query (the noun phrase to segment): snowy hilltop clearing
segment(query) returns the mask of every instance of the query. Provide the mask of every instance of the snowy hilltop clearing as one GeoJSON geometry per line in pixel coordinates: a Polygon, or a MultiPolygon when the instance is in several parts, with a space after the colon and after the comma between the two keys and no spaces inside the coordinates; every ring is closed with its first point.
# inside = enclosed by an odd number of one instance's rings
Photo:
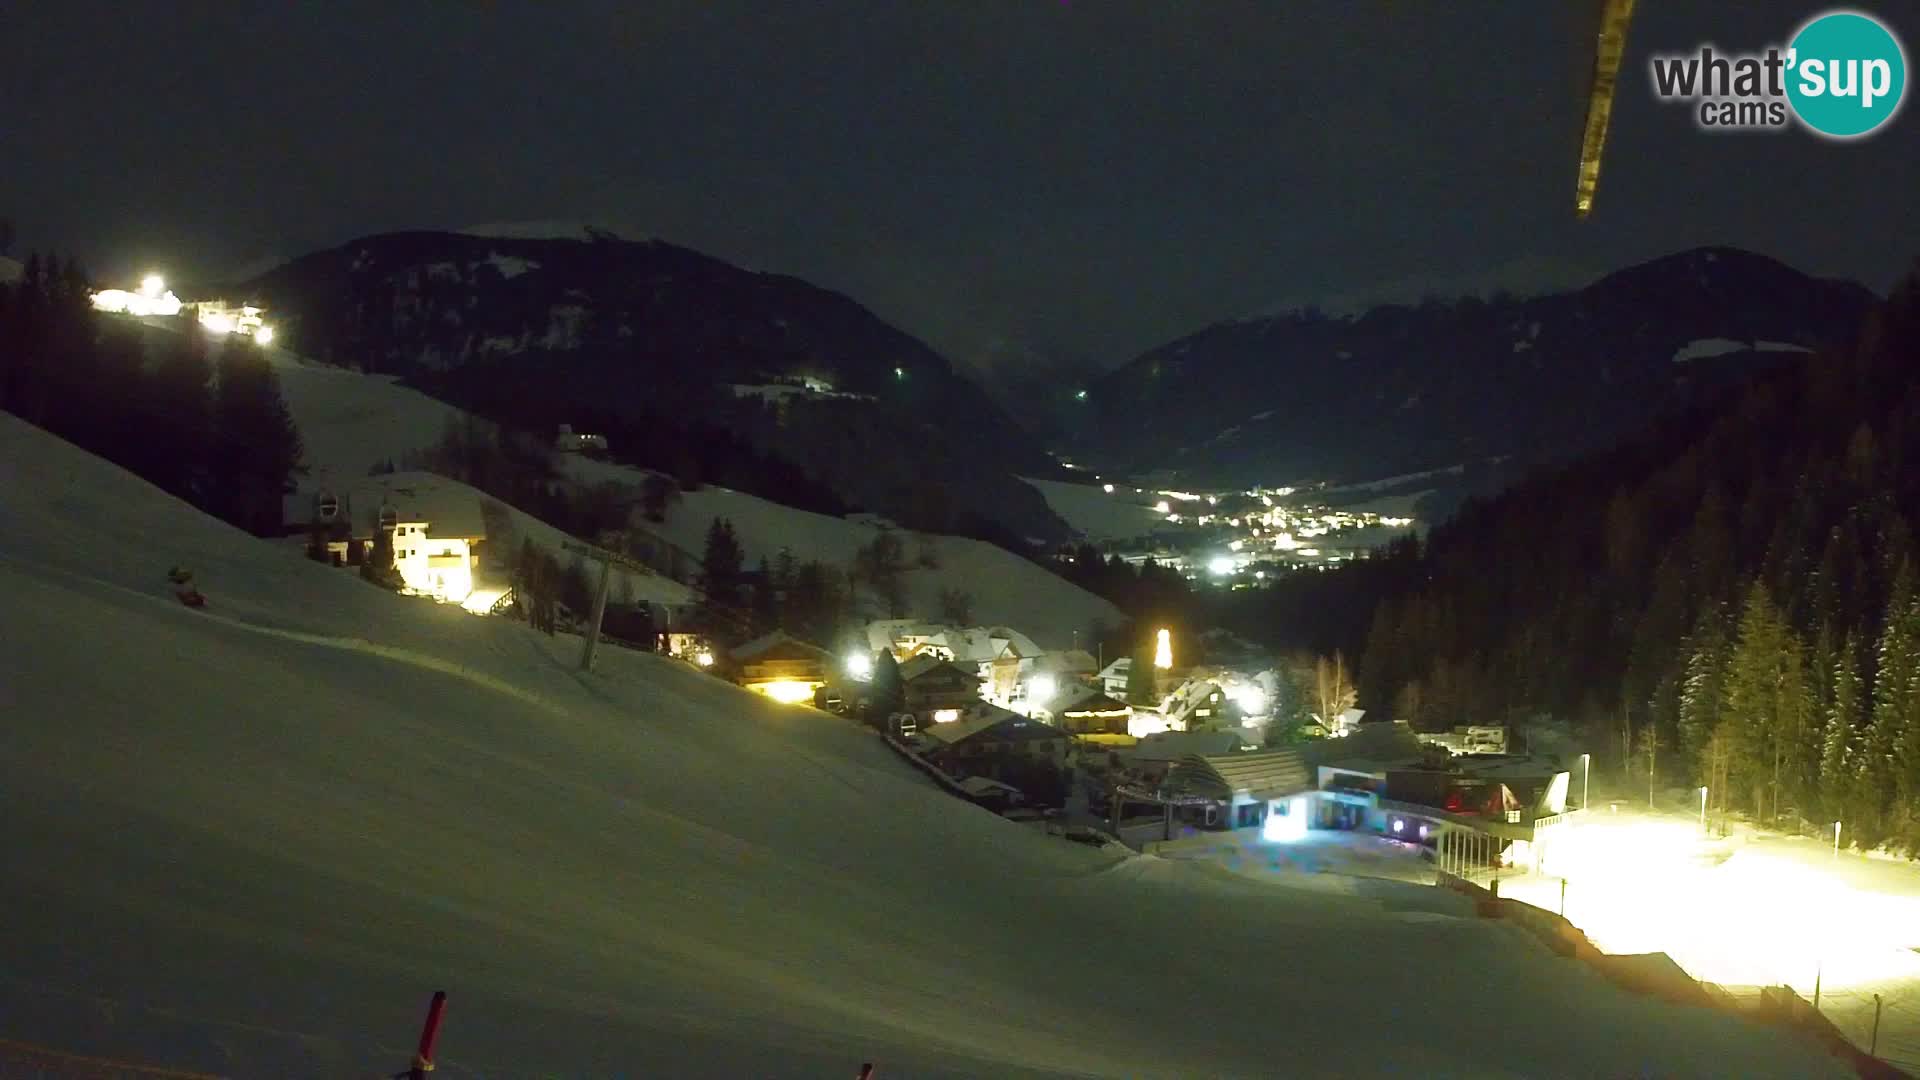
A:
{"type": "Polygon", "coordinates": [[[1023,481],[1041,493],[1053,511],[1067,522],[1085,540],[1096,543],[1112,540],[1128,540],[1148,535],[1165,526],[1166,515],[1153,507],[1162,497],[1123,483],[1115,484],[1111,493],[1099,484],[1086,484],[1022,477],[1023,481]]]}
{"type": "MultiPolygon", "coordinates": [[[[465,415],[461,410],[382,377],[306,362],[280,350],[270,350],[286,399],[304,440],[313,483],[324,468],[342,484],[363,475],[378,462],[397,460],[438,440],[449,422],[465,415]]],[[[929,535],[927,547],[936,557],[937,567],[919,568],[920,534],[909,534],[906,553],[911,567],[905,578],[913,614],[930,618],[939,615],[938,596],[943,589],[957,589],[971,596],[974,622],[1012,625],[1048,648],[1062,649],[1085,643],[1093,622],[1118,625],[1125,617],[1107,601],[995,545],[964,538],[929,535]]],[[[800,561],[817,560],[845,568],[878,531],[874,525],[804,511],[735,491],[710,486],[686,494],[653,531],[698,556],[710,521],[717,516],[731,519],[751,568],[762,556],[772,560],[785,547],[800,561]]],[[[644,475],[641,471],[568,455],[566,461],[574,476],[587,484],[608,481],[637,486],[644,475]]]]}
{"type": "Polygon", "coordinates": [[[1197,865],[1112,855],[1036,834],[937,792],[865,731],[815,710],[778,706],[663,659],[611,648],[585,677],[572,668],[574,641],[388,593],[234,530],[11,417],[0,417],[1,582],[19,629],[0,652],[0,817],[7,821],[6,972],[0,978],[0,1038],[232,1076],[381,1076],[404,1065],[428,993],[451,993],[436,1075],[834,1076],[873,1060],[881,1077],[1401,1075],[1843,1075],[1813,1049],[1729,1017],[1626,995],[1508,926],[1474,919],[1455,895],[1417,887],[1344,897],[1268,885],[1197,865]],[[196,612],[174,601],[164,577],[176,562],[190,567],[209,604],[196,612]]]}

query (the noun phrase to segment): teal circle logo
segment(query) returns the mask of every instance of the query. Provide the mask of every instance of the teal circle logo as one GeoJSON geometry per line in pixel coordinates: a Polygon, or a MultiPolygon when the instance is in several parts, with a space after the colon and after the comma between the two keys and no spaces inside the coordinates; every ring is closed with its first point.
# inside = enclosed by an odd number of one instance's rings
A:
{"type": "Polygon", "coordinates": [[[1790,43],[1787,94],[1790,104],[1802,122],[1816,133],[1835,139],[1851,139],[1872,133],[1893,118],[1903,102],[1906,80],[1906,58],[1901,43],[1885,25],[1870,16],[1850,11],[1837,11],[1816,17],[1802,28],[1790,43]]]}

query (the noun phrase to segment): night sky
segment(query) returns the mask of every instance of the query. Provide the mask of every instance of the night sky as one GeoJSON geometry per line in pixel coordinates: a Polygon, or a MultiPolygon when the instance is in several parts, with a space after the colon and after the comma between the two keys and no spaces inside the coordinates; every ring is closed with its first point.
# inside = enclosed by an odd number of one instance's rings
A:
{"type": "MultiPolygon", "coordinates": [[[[1884,290],[1920,251],[1920,113],[1912,108],[1866,143],[1829,144],[1802,133],[1707,137],[1683,107],[1655,105],[1646,78],[1647,53],[1777,43],[1823,6],[1774,0],[1641,0],[1594,218],[1576,223],[1571,197],[1594,30],[1593,4],[1414,0],[719,0],[587,3],[19,3],[0,7],[0,213],[17,221],[21,248],[59,246],[111,276],[158,264],[176,276],[223,275],[376,231],[526,221],[597,222],[840,289],[956,358],[982,367],[1014,358],[1114,363],[1208,323],[1292,301],[1505,285],[1551,285],[1696,244],[1737,244],[1884,290]]],[[[1920,13],[1884,2],[1865,9],[1891,19],[1915,56],[1920,13]]]]}

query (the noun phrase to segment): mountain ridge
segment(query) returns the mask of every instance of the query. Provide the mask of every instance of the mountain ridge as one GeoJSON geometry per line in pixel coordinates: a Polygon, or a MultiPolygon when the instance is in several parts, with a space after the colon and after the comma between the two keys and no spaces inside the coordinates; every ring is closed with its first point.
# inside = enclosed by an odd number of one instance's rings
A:
{"type": "Polygon", "coordinates": [[[1094,383],[1072,447],[1077,458],[1114,472],[1166,467],[1189,483],[1286,483],[1352,481],[1505,457],[1517,467],[1556,460],[1630,436],[1654,416],[1783,361],[1783,354],[1845,344],[1876,295],[1858,283],[1809,276],[1767,256],[1729,247],[1703,247],[1667,255],[1606,274],[1579,289],[1521,298],[1502,295],[1379,305],[1355,317],[1332,317],[1311,307],[1263,319],[1219,322],[1150,350],[1094,383]],[[1672,362],[1687,345],[1712,338],[1746,345],[1678,365],[1672,362]],[[1121,417],[1154,417],[1115,438],[1121,417]]]}
{"type": "MultiPolygon", "coordinates": [[[[928,529],[1051,541],[1066,535],[1065,525],[1014,475],[1053,468],[1034,440],[951,361],[847,295],[789,275],[750,270],[660,239],[626,240],[596,229],[577,239],[416,230],[373,235],[296,258],[239,287],[274,310],[284,344],[320,361],[389,375],[504,422],[549,430],[556,422],[592,422],[659,434],[696,423],[728,430],[824,482],[844,501],[928,529]]],[[[698,464],[660,460],[640,462],[682,473],[698,464]]]]}

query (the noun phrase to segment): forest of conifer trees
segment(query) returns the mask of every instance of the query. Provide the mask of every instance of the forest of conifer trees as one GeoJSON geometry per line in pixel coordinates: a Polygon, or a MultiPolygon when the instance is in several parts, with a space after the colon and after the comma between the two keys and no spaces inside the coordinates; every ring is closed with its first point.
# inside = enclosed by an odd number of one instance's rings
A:
{"type": "Polygon", "coordinates": [[[1418,549],[1404,546],[1346,580],[1355,593],[1382,592],[1361,657],[1362,705],[1429,730],[1475,722],[1524,722],[1544,715],[1573,721],[1612,764],[1648,783],[1708,786],[1716,807],[1757,817],[1827,826],[1838,819],[1853,842],[1920,854],[1920,553],[1914,545],[1920,498],[1920,274],[1903,283],[1848,347],[1815,356],[1661,427],[1632,446],[1539,476],[1492,500],[1471,504],[1418,549]]]}
{"type": "Polygon", "coordinates": [[[93,311],[86,275],[77,265],[31,257],[19,282],[0,286],[0,408],[127,469],[179,498],[259,536],[280,535],[284,523],[282,500],[304,469],[302,443],[270,363],[251,339],[236,335],[212,341],[189,316],[165,330],[93,311]]]}

